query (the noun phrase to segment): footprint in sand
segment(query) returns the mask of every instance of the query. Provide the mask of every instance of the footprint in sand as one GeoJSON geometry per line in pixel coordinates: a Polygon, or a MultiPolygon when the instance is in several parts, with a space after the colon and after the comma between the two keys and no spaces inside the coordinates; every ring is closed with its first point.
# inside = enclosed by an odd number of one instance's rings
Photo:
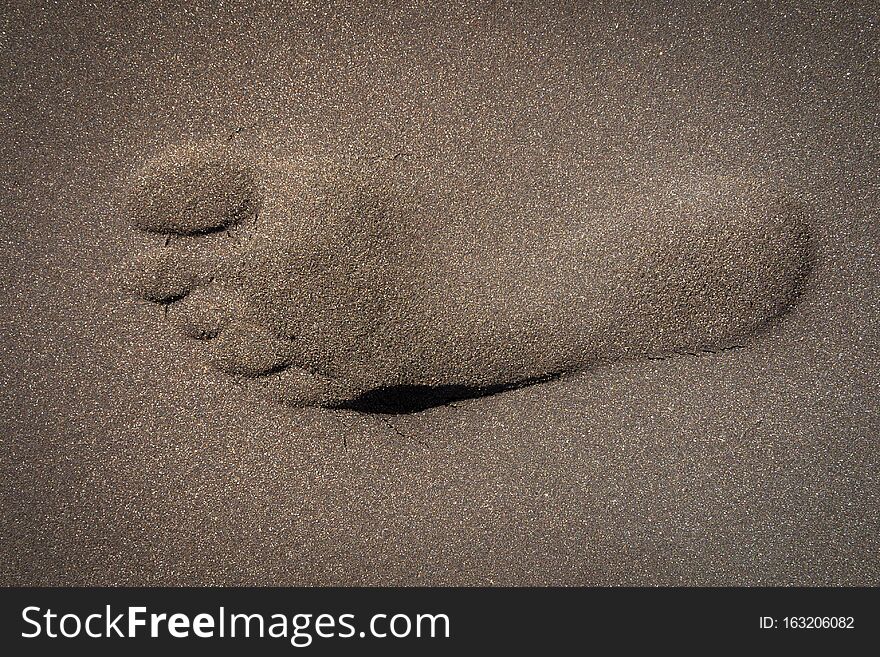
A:
{"type": "Polygon", "coordinates": [[[129,283],[141,298],[164,306],[166,319],[203,348],[215,368],[290,404],[389,413],[413,412],[459,399],[493,393],[586,368],[600,360],[623,357],[651,357],[728,348],[739,343],[796,302],[813,261],[810,234],[803,209],[781,192],[739,177],[696,174],[667,183],[656,195],[602,217],[570,208],[566,240],[532,230],[523,237],[476,231],[469,240],[460,232],[428,229],[439,224],[430,184],[407,175],[406,164],[387,159],[346,165],[299,167],[268,159],[237,144],[194,143],[163,151],[140,171],[128,190],[130,222],[139,230],[163,235],[165,240],[130,266],[129,283]]]}

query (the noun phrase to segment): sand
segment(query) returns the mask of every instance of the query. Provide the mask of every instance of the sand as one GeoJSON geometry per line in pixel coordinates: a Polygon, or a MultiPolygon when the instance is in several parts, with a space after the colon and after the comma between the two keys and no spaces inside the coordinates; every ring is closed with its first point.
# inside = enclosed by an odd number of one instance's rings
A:
{"type": "Polygon", "coordinates": [[[298,159],[272,162],[258,156],[260,146],[209,142],[166,149],[151,159],[126,190],[125,212],[136,229],[163,234],[166,240],[127,268],[135,297],[158,304],[172,325],[182,324],[183,334],[211,342],[209,358],[219,371],[245,378],[248,385],[274,390],[276,399],[298,407],[424,410],[427,398],[436,403],[472,398],[583,371],[612,359],[712,351],[742,346],[754,332],[792,309],[817,261],[807,211],[785,189],[772,194],[758,184],[694,172],[667,192],[671,199],[650,195],[642,212],[607,215],[583,202],[540,214],[507,215],[512,195],[485,202],[468,190],[437,187],[444,163],[320,162],[311,170],[298,159]],[[464,281],[449,274],[467,261],[472,241],[459,239],[454,226],[480,224],[493,245],[492,230],[503,220],[523,239],[503,252],[514,268],[499,267],[497,258],[471,262],[464,281]],[[566,222],[566,231],[528,237],[529,227],[566,222]],[[474,212],[456,213],[466,200],[474,212]],[[426,230],[431,223],[442,227],[436,234],[426,230]]]}
{"type": "Polygon", "coordinates": [[[11,211],[4,212],[3,443],[3,582],[27,584],[877,584],[877,354],[876,19],[867,6],[759,9],[566,6],[443,5],[431,8],[241,6],[234,10],[44,10],[20,7],[9,11],[8,139],[1,147],[11,211]]]}

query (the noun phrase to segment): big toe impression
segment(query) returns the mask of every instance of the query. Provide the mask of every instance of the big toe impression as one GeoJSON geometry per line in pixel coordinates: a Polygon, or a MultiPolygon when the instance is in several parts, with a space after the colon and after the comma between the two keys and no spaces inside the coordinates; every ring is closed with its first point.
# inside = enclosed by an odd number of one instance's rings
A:
{"type": "Polygon", "coordinates": [[[239,222],[256,210],[258,193],[254,166],[251,158],[239,149],[227,144],[193,144],[168,149],[158,155],[137,174],[130,188],[128,207],[132,224],[141,230],[160,233],[193,234],[205,233],[226,228],[239,222]]]}

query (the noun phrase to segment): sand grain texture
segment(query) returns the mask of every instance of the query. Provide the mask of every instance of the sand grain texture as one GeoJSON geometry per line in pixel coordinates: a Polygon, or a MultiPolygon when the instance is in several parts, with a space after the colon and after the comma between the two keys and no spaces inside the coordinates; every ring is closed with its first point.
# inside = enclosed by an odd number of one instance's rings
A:
{"type": "MultiPolygon", "coordinates": [[[[878,584],[878,573],[877,224],[877,18],[869,3],[833,7],[813,2],[790,7],[684,4],[673,10],[660,6],[440,3],[413,6],[243,4],[222,9],[191,3],[152,14],[146,9],[11,6],[2,45],[12,64],[4,78],[3,211],[2,436],[2,579],[9,584],[878,584]],[[274,389],[265,373],[294,375],[294,363],[373,374],[357,390],[411,379],[424,362],[434,367],[431,384],[513,382],[573,362],[590,364],[557,381],[395,417],[278,404],[272,399],[314,391],[319,370],[274,389]],[[346,265],[312,274],[347,279],[344,299],[300,280],[308,270],[291,216],[316,227],[308,247],[346,265]],[[389,321],[398,298],[421,323],[389,321]],[[158,153],[173,176],[144,174],[158,153]],[[345,223],[374,208],[376,223],[345,223]],[[289,348],[295,335],[314,351],[289,348]],[[197,155],[196,175],[179,175],[197,155]]],[[[325,398],[339,394],[328,376],[325,398]]]]}

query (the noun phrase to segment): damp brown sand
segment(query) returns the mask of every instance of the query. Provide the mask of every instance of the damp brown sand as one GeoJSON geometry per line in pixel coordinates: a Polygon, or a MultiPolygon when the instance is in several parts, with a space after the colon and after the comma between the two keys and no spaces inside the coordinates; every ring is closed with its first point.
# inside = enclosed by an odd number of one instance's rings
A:
{"type": "Polygon", "coordinates": [[[612,10],[455,10],[399,11],[248,9],[229,16],[168,10],[148,26],[140,17],[103,11],[100,16],[12,12],[11,134],[1,153],[16,212],[4,220],[5,279],[3,491],[6,583],[500,584],[585,583],[877,583],[877,523],[876,276],[876,184],[867,165],[875,136],[868,99],[874,94],[869,11],[855,5],[843,12],[742,12],[616,13],[612,10]],[[472,241],[470,262],[500,259],[524,238],[551,254],[567,224],[522,225],[522,216],[549,216],[564,201],[609,208],[632,207],[692,170],[776,180],[812,208],[821,262],[796,308],[742,350],[605,364],[573,378],[403,417],[381,419],[337,411],[284,409],[208,370],[197,352],[167,332],[155,308],[130,302],[111,285],[113,266],[152,243],[127,227],[117,198],[122,174],[164,144],[248,132],[265,153],[407,159],[407,167],[451,171],[443,181],[455,199],[478,198],[473,218],[498,189],[511,225],[426,226],[472,241]]]}

